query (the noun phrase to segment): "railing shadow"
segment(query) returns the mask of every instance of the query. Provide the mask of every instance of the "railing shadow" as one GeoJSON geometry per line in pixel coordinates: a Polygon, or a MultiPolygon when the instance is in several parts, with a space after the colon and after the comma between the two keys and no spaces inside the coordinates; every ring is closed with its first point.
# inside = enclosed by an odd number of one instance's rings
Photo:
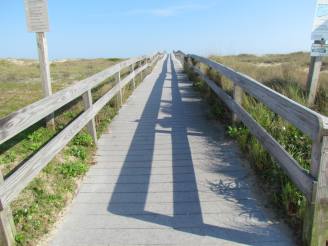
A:
{"type": "MultiPolygon", "coordinates": [[[[249,239],[256,239],[257,242],[268,238],[268,234],[263,232],[263,227],[258,231],[256,227],[252,228],[239,229],[213,225],[204,222],[197,184],[194,163],[188,138],[188,135],[193,134],[197,136],[206,135],[207,138],[211,138],[198,123],[191,120],[184,120],[190,116],[184,112],[184,104],[193,104],[195,101],[182,102],[181,93],[184,93],[184,88],[179,88],[178,81],[178,75],[175,70],[172,58],[167,58],[164,63],[163,69],[153,88],[140,119],[127,155],[118,178],[108,206],[108,211],[114,214],[169,227],[187,233],[217,238],[238,243],[249,243],[249,239]],[[172,215],[161,214],[156,212],[147,211],[147,198],[149,189],[152,170],[153,156],[155,149],[155,138],[157,133],[166,133],[171,135],[172,151],[172,157],[173,211],[172,215]],[[140,146],[139,139],[147,133],[147,142],[151,147],[144,152],[143,159],[143,163],[144,171],[142,177],[140,175],[136,176],[131,175],[131,168],[135,167],[134,158],[133,154],[140,146]],[[172,100],[162,100],[163,87],[169,72],[169,66],[171,71],[172,81],[171,79],[172,100]],[[138,193],[133,185],[122,185],[126,179],[129,174],[129,182],[134,183],[138,183],[138,193]],[[161,110],[171,116],[166,118],[158,119],[158,114],[161,110]],[[166,130],[156,130],[156,124],[168,129],[166,130]],[[121,204],[129,204],[129,209],[124,208],[121,204]],[[189,132],[192,127],[193,133],[189,132]],[[160,104],[164,102],[165,106],[160,104]]],[[[217,184],[211,183],[210,185],[214,195],[224,195],[224,197],[238,202],[243,213],[251,213],[254,207],[250,205],[248,200],[241,200],[235,192],[231,190],[227,184],[217,184]]],[[[229,163],[230,160],[223,153],[217,153],[222,161],[229,163]]],[[[217,143],[214,138],[213,142],[215,146],[217,143]]],[[[259,216],[257,219],[262,220],[259,216]]],[[[194,105],[197,106],[198,102],[194,105]]]]}

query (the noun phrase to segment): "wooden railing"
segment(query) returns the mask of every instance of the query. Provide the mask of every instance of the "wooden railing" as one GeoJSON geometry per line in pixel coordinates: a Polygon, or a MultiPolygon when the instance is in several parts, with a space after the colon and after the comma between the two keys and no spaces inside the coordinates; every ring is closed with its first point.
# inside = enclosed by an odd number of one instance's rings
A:
{"type": "Polygon", "coordinates": [[[76,99],[82,96],[85,108],[83,113],[67,126],[29,159],[24,163],[8,177],[4,181],[1,175],[0,179],[1,183],[0,188],[0,245],[12,245],[14,241],[15,228],[12,222],[12,216],[8,206],[18,195],[39,173],[69,142],[83,127],[87,126],[89,132],[96,143],[97,137],[94,118],[101,109],[118,93],[122,102],[122,90],[127,84],[132,83],[135,89],[135,77],[154,65],[161,55],[158,53],[153,55],[134,58],[124,61],[96,74],[50,96],[38,101],[19,110],[0,120],[0,145],[49,115],[76,99]],[[115,75],[116,83],[110,90],[94,103],[92,101],[91,90],[102,84],[107,79],[115,75]],[[121,71],[129,69],[129,74],[121,80],[121,71]]]}
{"type": "Polygon", "coordinates": [[[267,87],[253,79],[228,67],[203,57],[195,55],[187,55],[180,51],[174,53],[183,65],[194,71],[212,90],[226,105],[234,113],[234,118],[238,118],[250,131],[276,160],[280,166],[298,188],[305,196],[308,202],[304,225],[303,239],[308,245],[319,246],[326,246],[328,239],[328,118],[316,112],[309,109],[267,87]],[[242,106],[242,99],[243,91],[252,96],[265,105],[274,112],[289,122],[311,138],[313,143],[312,148],[311,167],[309,171],[304,169],[263,127],[259,125],[249,113],[242,106]],[[233,82],[234,86],[233,98],[229,95],[216,83],[208,77],[204,68],[208,69],[212,69],[233,82]]]}

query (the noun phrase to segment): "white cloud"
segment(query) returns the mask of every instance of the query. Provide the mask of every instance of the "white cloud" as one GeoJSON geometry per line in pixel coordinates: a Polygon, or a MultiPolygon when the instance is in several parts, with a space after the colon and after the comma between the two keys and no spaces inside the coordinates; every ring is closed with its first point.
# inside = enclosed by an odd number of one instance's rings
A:
{"type": "Polygon", "coordinates": [[[199,11],[207,9],[211,6],[207,5],[193,4],[187,4],[189,5],[170,6],[161,8],[145,9],[136,9],[128,11],[127,14],[132,15],[150,15],[160,17],[169,17],[178,15],[186,12],[195,11],[199,11]]]}

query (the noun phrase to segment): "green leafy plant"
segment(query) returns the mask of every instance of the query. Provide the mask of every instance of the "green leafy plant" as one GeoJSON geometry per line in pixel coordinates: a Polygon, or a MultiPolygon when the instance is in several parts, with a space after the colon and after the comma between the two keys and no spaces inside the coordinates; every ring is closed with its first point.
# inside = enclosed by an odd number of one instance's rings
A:
{"type": "Polygon", "coordinates": [[[69,152],[69,153],[75,157],[80,158],[78,159],[85,160],[87,156],[87,155],[85,147],[81,146],[78,146],[74,145],[70,147],[69,152]]]}
{"type": "Polygon", "coordinates": [[[59,173],[63,175],[65,177],[77,177],[82,175],[86,173],[88,169],[88,167],[85,163],[79,162],[70,162],[72,163],[67,163],[59,165],[58,170],[59,168],[59,173]]]}
{"type": "Polygon", "coordinates": [[[92,146],[93,144],[93,140],[91,136],[88,133],[82,132],[78,134],[74,137],[74,138],[72,142],[73,142],[74,145],[78,145],[88,147],[88,146],[92,146]]]}

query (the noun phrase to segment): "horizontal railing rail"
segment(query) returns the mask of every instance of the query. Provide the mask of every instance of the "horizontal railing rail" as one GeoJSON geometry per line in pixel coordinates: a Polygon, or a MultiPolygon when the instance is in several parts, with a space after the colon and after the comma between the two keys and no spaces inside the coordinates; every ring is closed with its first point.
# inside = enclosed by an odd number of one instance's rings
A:
{"type": "Polygon", "coordinates": [[[5,117],[0,120],[0,144],[5,142],[34,124],[76,99],[82,96],[85,109],[79,116],[70,123],[31,157],[19,166],[3,181],[0,175],[0,228],[2,232],[0,236],[7,242],[13,242],[14,229],[11,225],[12,217],[8,209],[10,204],[19,194],[40,172],[73,138],[79,132],[80,132],[86,125],[95,142],[97,142],[97,137],[94,118],[105,105],[119,93],[122,101],[122,89],[128,84],[132,82],[135,89],[135,80],[136,76],[142,74],[148,68],[153,66],[161,56],[160,52],[150,56],[143,56],[124,61],[81,81],[76,84],[38,101],[5,117]],[[113,75],[116,78],[113,87],[95,102],[92,102],[91,90],[100,85],[113,75]],[[121,74],[122,70],[126,70],[129,69],[128,74],[121,80],[121,74]]]}
{"type": "Polygon", "coordinates": [[[320,222],[317,214],[324,211],[328,213],[327,205],[328,195],[328,118],[296,102],[273,90],[244,74],[238,72],[224,65],[203,57],[187,54],[179,51],[174,54],[182,64],[190,69],[199,76],[226,105],[233,113],[235,117],[242,122],[276,160],[278,164],[308,200],[308,208],[307,213],[311,214],[307,218],[306,225],[311,224],[310,228],[305,226],[305,240],[310,240],[312,245],[320,245],[318,244],[313,244],[314,240],[318,240],[318,236],[312,234],[317,232],[317,226],[321,227],[323,223],[328,230],[328,222],[320,222]],[[243,91],[252,96],[307,135],[312,139],[312,150],[311,167],[310,171],[306,170],[261,126],[256,121],[242,106],[242,99],[243,91]],[[216,83],[207,76],[207,72],[200,66],[204,66],[215,71],[219,74],[229,79],[234,85],[234,90],[233,97],[227,93],[216,83]]]}
{"type": "Polygon", "coordinates": [[[40,100],[12,113],[6,117],[0,119],[0,144],[1,144],[34,124],[70,102],[79,97],[89,90],[95,88],[108,78],[118,73],[123,69],[128,68],[132,65],[147,59],[153,59],[154,55],[148,57],[144,56],[130,59],[117,64],[111,67],[79,82],[50,96],[40,100]]]}

